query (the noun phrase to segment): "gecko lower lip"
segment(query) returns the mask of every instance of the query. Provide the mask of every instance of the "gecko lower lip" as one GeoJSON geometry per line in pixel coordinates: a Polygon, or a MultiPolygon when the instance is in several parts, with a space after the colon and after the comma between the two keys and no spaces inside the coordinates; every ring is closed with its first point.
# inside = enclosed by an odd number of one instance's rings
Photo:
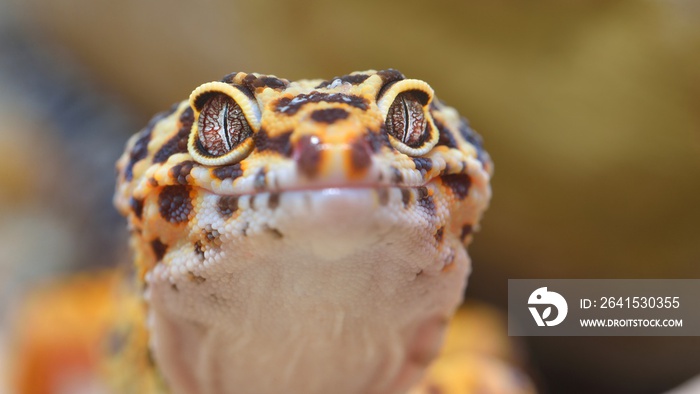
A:
{"type": "Polygon", "coordinates": [[[267,189],[241,193],[223,193],[210,190],[210,189],[199,187],[206,192],[222,196],[240,197],[247,196],[253,196],[265,194],[280,194],[296,192],[309,192],[311,193],[320,192],[328,194],[338,194],[343,191],[378,190],[387,190],[391,189],[406,190],[417,190],[424,189],[429,183],[415,186],[409,186],[385,184],[370,184],[348,185],[322,185],[310,187],[305,187],[278,189],[267,189]]]}
{"type": "MultiPolygon", "coordinates": [[[[391,215],[400,215],[408,210],[419,210],[434,209],[434,200],[425,200],[431,193],[427,187],[411,188],[388,187],[378,188],[332,188],[289,190],[282,192],[267,192],[247,195],[233,196],[239,210],[267,211],[275,217],[286,217],[305,218],[318,217],[314,222],[332,224],[336,221],[353,222],[358,219],[367,220],[371,216],[381,216],[387,213],[391,215]]],[[[434,212],[425,212],[430,215],[434,212]]]]}

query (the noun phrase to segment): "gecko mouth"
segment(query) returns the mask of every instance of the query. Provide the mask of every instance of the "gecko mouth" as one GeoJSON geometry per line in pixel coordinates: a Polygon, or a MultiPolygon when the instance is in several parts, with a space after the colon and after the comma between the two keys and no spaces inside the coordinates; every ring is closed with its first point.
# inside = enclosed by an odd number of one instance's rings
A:
{"type": "Polygon", "coordinates": [[[345,184],[339,183],[335,184],[331,183],[316,185],[307,185],[293,186],[276,189],[270,189],[266,188],[262,189],[240,192],[228,192],[224,190],[214,190],[204,187],[198,187],[206,192],[222,196],[238,197],[251,196],[255,196],[267,194],[301,193],[305,192],[310,193],[337,194],[346,191],[357,191],[361,190],[370,191],[375,191],[380,194],[392,189],[400,190],[404,193],[410,193],[415,192],[422,193],[426,193],[428,186],[431,182],[428,182],[420,185],[411,186],[395,184],[374,183],[358,184],[345,184]]]}
{"type": "Polygon", "coordinates": [[[424,200],[434,195],[429,184],[425,186],[417,186],[413,187],[380,185],[372,186],[329,186],[289,188],[283,190],[263,191],[259,191],[247,193],[227,194],[217,193],[207,189],[202,189],[209,194],[241,200],[273,200],[272,204],[279,201],[284,196],[309,198],[316,196],[323,198],[329,198],[345,196],[372,195],[376,197],[377,201],[380,205],[387,205],[392,202],[400,201],[404,206],[408,205],[412,202],[424,200]]]}
{"type": "Polygon", "coordinates": [[[205,196],[203,202],[206,207],[201,213],[205,218],[211,210],[227,213],[229,220],[220,226],[234,236],[237,248],[248,248],[251,242],[260,247],[283,247],[293,245],[294,250],[329,259],[360,253],[368,248],[377,248],[384,243],[395,244],[418,238],[430,246],[434,241],[434,234],[439,224],[444,205],[432,199],[434,192],[428,187],[406,188],[402,187],[352,188],[347,187],[337,188],[327,188],[288,190],[281,192],[264,192],[234,196],[205,196]]]}
{"type": "Polygon", "coordinates": [[[388,185],[376,183],[357,185],[335,185],[331,184],[294,187],[287,188],[280,190],[263,190],[246,193],[219,193],[202,188],[205,193],[229,201],[234,201],[238,209],[279,211],[280,209],[290,211],[304,211],[312,215],[335,215],[336,211],[353,210],[360,212],[369,212],[374,209],[385,208],[407,210],[420,207],[430,210],[429,214],[433,213],[435,206],[434,197],[437,191],[432,182],[418,186],[410,186],[388,185]]]}

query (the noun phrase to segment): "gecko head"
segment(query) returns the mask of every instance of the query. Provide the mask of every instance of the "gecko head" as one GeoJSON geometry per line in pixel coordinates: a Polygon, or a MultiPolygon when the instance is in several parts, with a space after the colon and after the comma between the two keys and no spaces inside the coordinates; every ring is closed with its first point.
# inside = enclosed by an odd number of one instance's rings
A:
{"type": "Polygon", "coordinates": [[[419,229],[420,244],[434,243],[432,260],[439,259],[448,266],[458,244],[467,244],[490,197],[489,181],[492,165],[478,135],[454,109],[443,104],[426,82],[406,78],[396,70],[370,70],[324,80],[292,81],[262,74],[233,73],[218,81],[206,83],[193,90],[188,100],[155,117],[146,129],[132,138],[118,164],[119,176],[116,204],[137,230],[149,224],[150,242],[168,247],[164,253],[155,253],[153,263],[165,258],[172,242],[190,238],[190,252],[201,259],[216,249],[211,234],[227,235],[229,239],[249,237],[264,233],[291,238],[303,236],[298,244],[320,245],[330,253],[364,246],[351,241],[370,241],[397,228],[419,229]],[[193,235],[192,227],[199,228],[202,240],[193,235]],[[366,223],[377,229],[368,232],[366,223]]]}

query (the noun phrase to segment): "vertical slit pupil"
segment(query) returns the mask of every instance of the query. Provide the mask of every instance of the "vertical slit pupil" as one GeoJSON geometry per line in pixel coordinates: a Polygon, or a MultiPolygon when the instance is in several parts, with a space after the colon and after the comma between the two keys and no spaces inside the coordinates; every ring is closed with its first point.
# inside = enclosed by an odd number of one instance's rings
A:
{"type": "Polygon", "coordinates": [[[402,105],[403,109],[403,115],[405,120],[404,128],[404,132],[402,140],[405,144],[408,144],[408,139],[410,136],[410,125],[409,127],[410,119],[410,114],[409,109],[405,95],[406,93],[400,94],[400,101],[402,105]]]}
{"type": "Polygon", "coordinates": [[[229,103],[225,101],[223,108],[221,119],[223,119],[223,128],[225,136],[225,141],[229,150],[232,148],[231,143],[231,138],[229,132],[228,117],[228,113],[229,103]]]}

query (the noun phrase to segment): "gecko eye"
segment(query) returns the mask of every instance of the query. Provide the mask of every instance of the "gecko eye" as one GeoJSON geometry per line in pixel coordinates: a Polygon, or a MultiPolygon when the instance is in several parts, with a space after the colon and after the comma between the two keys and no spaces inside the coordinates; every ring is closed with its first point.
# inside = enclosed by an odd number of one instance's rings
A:
{"type": "Polygon", "coordinates": [[[232,150],[248,137],[252,135],[252,131],[239,105],[231,98],[223,94],[215,93],[206,98],[206,101],[198,118],[197,127],[197,147],[202,150],[202,153],[213,157],[219,157],[224,155],[232,150]]]}
{"type": "Polygon", "coordinates": [[[201,86],[194,91],[190,97],[190,104],[194,111],[195,119],[188,143],[188,150],[195,160],[205,165],[219,165],[228,164],[239,161],[249,154],[253,147],[253,142],[250,138],[259,127],[260,112],[255,102],[247,94],[235,87],[225,83],[213,82],[201,86]]]}
{"type": "Polygon", "coordinates": [[[439,135],[429,113],[428,108],[433,96],[433,90],[424,82],[416,80],[402,80],[388,87],[379,100],[378,105],[385,119],[385,124],[389,139],[393,146],[402,153],[413,156],[419,156],[428,152],[437,142],[439,135]]]}
{"type": "Polygon", "coordinates": [[[417,91],[409,91],[398,94],[390,107],[386,119],[386,125],[388,133],[406,145],[413,148],[419,147],[424,143],[427,136],[425,132],[427,123],[425,115],[419,96],[424,93],[417,91]]]}

